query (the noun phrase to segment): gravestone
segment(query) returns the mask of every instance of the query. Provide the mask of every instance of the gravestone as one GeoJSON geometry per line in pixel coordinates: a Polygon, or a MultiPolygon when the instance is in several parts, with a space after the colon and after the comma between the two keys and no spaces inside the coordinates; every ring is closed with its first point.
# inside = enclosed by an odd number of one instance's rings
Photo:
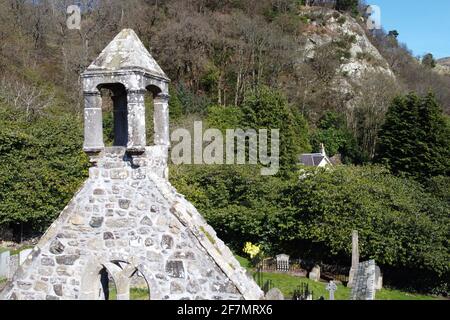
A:
{"type": "Polygon", "coordinates": [[[359,264],[355,276],[352,288],[351,295],[351,300],[375,300],[376,287],[375,282],[376,265],[374,260],[370,260],[359,264]]]}
{"type": "Polygon", "coordinates": [[[347,287],[351,288],[353,284],[354,277],[358,267],[359,261],[359,244],[358,231],[354,230],[352,233],[352,257],[351,268],[349,274],[349,280],[347,284],[347,287]]]}
{"type": "Polygon", "coordinates": [[[19,267],[19,255],[17,254],[15,255],[11,255],[9,259],[9,274],[7,278],[10,280],[11,279],[12,279],[14,274],[15,274],[19,267]]]}
{"type": "Polygon", "coordinates": [[[9,251],[5,251],[7,252],[0,253],[0,277],[3,278],[8,278],[9,276],[10,271],[9,266],[10,253],[9,251]]]}
{"type": "Polygon", "coordinates": [[[26,250],[22,250],[19,254],[19,265],[21,265],[25,262],[27,258],[31,253],[34,250],[30,249],[24,249],[26,250]]]}
{"type": "Polygon", "coordinates": [[[318,281],[319,281],[321,277],[320,272],[320,266],[315,266],[311,271],[309,274],[309,279],[310,279],[317,282],[318,281]]]}
{"type": "Polygon", "coordinates": [[[31,254],[19,268],[0,295],[0,299],[37,300],[97,300],[108,297],[106,282],[113,278],[117,293],[117,299],[127,300],[130,296],[131,277],[137,273],[145,279],[152,300],[220,299],[231,300],[258,300],[264,298],[264,293],[240,265],[228,247],[223,243],[194,206],[175,190],[168,180],[169,122],[169,79],[146,49],[133,30],[125,29],[110,43],[82,75],[85,106],[84,150],[90,158],[89,178],[40,240],[31,254]],[[102,106],[104,89],[111,91],[114,114],[114,142],[112,147],[105,147],[103,139],[102,106]],[[153,99],[154,140],[152,145],[147,145],[146,132],[146,99],[153,99]]]}
{"type": "Polygon", "coordinates": [[[329,300],[335,300],[334,294],[337,289],[337,285],[333,282],[335,281],[331,281],[327,284],[326,289],[329,293],[329,300]]]}
{"type": "Polygon", "coordinates": [[[277,270],[278,271],[284,272],[288,272],[290,268],[289,262],[290,256],[285,254],[281,254],[276,256],[277,270]]]}
{"type": "Polygon", "coordinates": [[[375,271],[375,284],[376,290],[381,290],[383,287],[383,277],[380,270],[379,266],[376,266],[375,271]]]}
{"type": "Polygon", "coordinates": [[[277,288],[272,288],[272,289],[268,291],[265,297],[265,300],[275,301],[280,300],[285,300],[284,296],[281,291],[277,288]]]}

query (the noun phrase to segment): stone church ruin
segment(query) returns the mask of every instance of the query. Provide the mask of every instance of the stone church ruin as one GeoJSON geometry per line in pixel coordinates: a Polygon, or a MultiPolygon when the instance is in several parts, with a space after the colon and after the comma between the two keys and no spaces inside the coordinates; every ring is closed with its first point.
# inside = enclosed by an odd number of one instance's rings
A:
{"type": "Polygon", "coordinates": [[[117,299],[126,300],[130,298],[131,279],[137,276],[148,287],[149,299],[263,299],[263,292],[240,265],[226,245],[217,237],[215,232],[193,206],[171,186],[168,180],[169,125],[168,94],[169,79],[158,65],[132,30],[126,28],[109,44],[83,75],[85,106],[85,136],[84,149],[93,164],[89,172],[89,178],[45,234],[0,294],[0,300],[94,300],[109,299],[108,282],[113,281],[117,292],[117,299]],[[102,108],[101,89],[111,90],[114,109],[114,145],[106,148],[103,139],[102,108]],[[154,97],[154,146],[146,146],[145,95],[149,91],[154,97]]]}

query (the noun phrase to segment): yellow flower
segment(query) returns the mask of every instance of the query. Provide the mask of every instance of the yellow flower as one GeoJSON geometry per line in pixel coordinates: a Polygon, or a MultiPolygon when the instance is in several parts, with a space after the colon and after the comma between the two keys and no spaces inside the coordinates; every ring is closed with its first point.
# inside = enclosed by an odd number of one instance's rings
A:
{"type": "Polygon", "coordinates": [[[250,257],[252,259],[258,255],[261,251],[261,247],[257,245],[255,245],[250,242],[246,242],[246,243],[244,247],[243,252],[248,254],[250,257]]]}

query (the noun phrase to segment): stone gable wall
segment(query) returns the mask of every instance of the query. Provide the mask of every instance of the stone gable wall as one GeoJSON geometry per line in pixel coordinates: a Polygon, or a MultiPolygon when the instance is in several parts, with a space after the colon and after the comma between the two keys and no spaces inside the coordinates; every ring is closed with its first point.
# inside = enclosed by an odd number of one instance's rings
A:
{"type": "Polygon", "coordinates": [[[262,292],[253,280],[249,278],[226,246],[217,237],[213,229],[207,224],[194,207],[175,191],[166,180],[154,174],[154,164],[146,166],[146,155],[142,156],[139,167],[124,160],[125,150],[116,148],[111,152],[107,152],[100,157],[97,166],[90,169],[90,178],[47,232],[24,264],[0,295],[0,299],[50,299],[95,299],[99,297],[100,283],[99,271],[105,267],[113,277],[118,291],[118,298],[127,299],[131,275],[137,270],[149,285],[150,299],[257,299],[262,297],[262,292]]]}

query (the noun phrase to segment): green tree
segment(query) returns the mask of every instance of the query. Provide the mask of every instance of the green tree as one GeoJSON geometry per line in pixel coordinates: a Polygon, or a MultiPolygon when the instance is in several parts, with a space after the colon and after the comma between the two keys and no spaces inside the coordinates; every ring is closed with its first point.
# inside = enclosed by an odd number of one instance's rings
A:
{"type": "Polygon", "coordinates": [[[324,144],[328,155],[331,157],[337,154],[341,154],[344,163],[353,163],[358,164],[363,162],[362,152],[358,146],[355,138],[350,130],[348,129],[347,122],[344,115],[334,112],[327,112],[319,121],[316,131],[311,136],[310,140],[314,151],[318,152],[322,143],[324,144]]]}
{"type": "Polygon", "coordinates": [[[357,14],[358,12],[359,0],[337,0],[336,3],[336,10],[347,12],[349,12],[353,14],[357,14]]]}
{"type": "Polygon", "coordinates": [[[422,65],[423,65],[431,69],[435,68],[436,66],[436,61],[431,53],[429,53],[425,55],[424,56],[422,59],[422,65]]]}
{"type": "Polygon", "coordinates": [[[243,115],[242,124],[245,129],[280,129],[280,163],[282,170],[291,170],[298,162],[298,157],[302,152],[311,150],[308,139],[308,130],[307,123],[302,116],[294,114],[285,97],[279,91],[263,86],[248,92],[241,107],[243,115]]]}
{"type": "Polygon", "coordinates": [[[61,211],[75,193],[87,176],[88,161],[82,150],[83,133],[81,119],[67,115],[41,118],[33,122],[11,121],[4,118],[0,122],[0,225],[14,229],[17,236],[22,229],[25,236],[41,232],[45,230],[61,211]]]}
{"type": "Polygon", "coordinates": [[[448,176],[450,172],[450,128],[446,122],[441,109],[437,103],[433,93],[421,98],[413,93],[403,97],[397,97],[393,102],[387,113],[385,122],[380,132],[375,161],[385,165],[395,174],[405,174],[422,180],[441,175],[448,176]]]}

